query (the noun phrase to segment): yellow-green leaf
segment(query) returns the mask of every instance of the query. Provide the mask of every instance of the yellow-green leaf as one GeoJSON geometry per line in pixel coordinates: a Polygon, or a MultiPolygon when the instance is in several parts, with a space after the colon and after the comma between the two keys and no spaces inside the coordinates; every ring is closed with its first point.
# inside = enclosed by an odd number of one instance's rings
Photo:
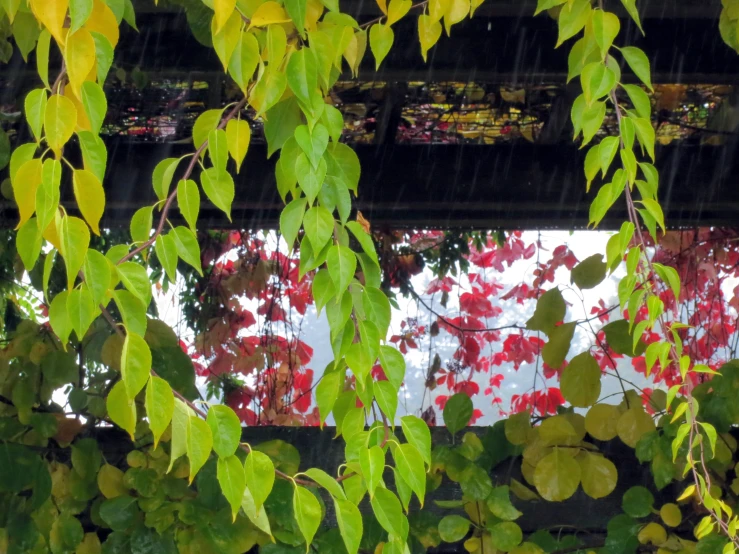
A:
{"type": "Polygon", "coordinates": [[[126,431],[127,431],[133,441],[136,424],[136,407],[135,400],[128,397],[123,381],[119,381],[113,387],[109,393],[106,400],[106,404],[108,415],[113,422],[126,431]]]}
{"type": "Polygon", "coordinates": [[[386,25],[392,25],[406,15],[412,6],[412,0],[391,0],[388,6],[387,19],[386,25]]]}
{"type": "Polygon", "coordinates": [[[265,454],[256,450],[252,450],[247,457],[245,462],[244,469],[246,483],[252,494],[256,509],[258,511],[271,492],[275,477],[275,469],[272,460],[265,454]]]}
{"type": "Polygon", "coordinates": [[[601,371],[597,362],[589,352],[583,352],[572,359],[562,373],[560,388],[563,396],[571,404],[576,407],[586,407],[591,406],[599,399],[601,388],[601,371]]]}
{"type": "Polygon", "coordinates": [[[145,405],[149,423],[149,427],[153,435],[154,443],[155,449],[162,435],[168,427],[172,419],[174,411],[174,396],[171,386],[163,379],[154,375],[150,376],[145,395],[145,405]]]}
{"type": "Polygon", "coordinates": [[[236,0],[213,0],[213,7],[215,14],[215,32],[219,33],[233,14],[236,6],[236,0]]]}
{"type": "Polygon", "coordinates": [[[129,398],[135,398],[148,381],[152,365],[152,356],[148,345],[143,338],[134,333],[128,332],[124,341],[121,358],[121,367],[122,379],[125,384],[127,394],[129,398]]]}
{"type": "Polygon", "coordinates": [[[237,173],[240,172],[240,168],[248,151],[251,135],[251,127],[247,121],[239,119],[231,119],[227,124],[225,129],[228,148],[229,153],[236,163],[237,173]]]}
{"type": "Polygon", "coordinates": [[[580,466],[582,487],[585,493],[592,498],[598,499],[607,496],[615,489],[617,482],[618,472],[614,464],[602,455],[593,453],[583,450],[577,455],[576,460],[580,466]]]}
{"type": "Polygon", "coordinates": [[[322,515],[321,506],[316,497],[309,490],[299,486],[296,486],[294,491],[293,502],[294,515],[307,546],[310,546],[320,524],[322,515]]]}
{"type": "Polygon", "coordinates": [[[24,106],[26,119],[30,127],[37,142],[39,142],[42,135],[45,112],[48,98],[46,89],[36,89],[28,93],[25,99],[24,106]]]}
{"type": "Polygon", "coordinates": [[[559,448],[555,447],[551,453],[543,457],[536,465],[534,473],[534,483],[540,495],[547,500],[557,502],[570,498],[575,492],[580,482],[581,476],[580,466],[570,454],[559,448]]]}
{"type": "Polygon", "coordinates": [[[279,101],[283,94],[287,86],[287,79],[285,73],[269,65],[252,91],[249,101],[256,111],[256,116],[262,115],[279,101]]]}
{"type": "Polygon", "coordinates": [[[42,183],[37,187],[36,194],[36,206],[37,222],[38,226],[41,231],[45,230],[54,219],[59,206],[60,196],[60,188],[62,169],[61,163],[57,160],[51,159],[44,160],[42,171],[42,183]]]}
{"type": "MultiPolygon", "coordinates": [[[[211,428],[213,439],[213,449],[219,457],[226,458],[235,454],[240,442],[242,429],[240,420],[234,411],[229,407],[222,405],[213,405],[208,412],[206,422],[211,428]]],[[[240,465],[240,471],[243,476],[244,472],[243,469],[240,465]]],[[[239,502],[242,501],[239,494],[239,502]]]]}
{"type": "Polygon", "coordinates": [[[208,198],[214,205],[225,213],[230,221],[231,219],[230,213],[235,194],[235,187],[233,179],[227,172],[220,172],[215,168],[209,168],[201,173],[201,183],[203,190],[208,198]]]}
{"type": "Polygon", "coordinates": [[[80,97],[86,114],[90,123],[90,129],[95,135],[99,135],[107,110],[107,100],[104,92],[100,85],[91,81],[86,81],[81,85],[80,97]]]}
{"type": "Polygon", "coordinates": [[[195,416],[190,416],[190,428],[187,437],[187,453],[190,464],[189,481],[191,484],[199,471],[209,458],[213,444],[211,429],[205,421],[195,416]]]}
{"type": "Polygon", "coordinates": [[[212,24],[212,33],[213,47],[225,70],[227,70],[233,54],[239,44],[241,31],[242,21],[241,17],[237,11],[234,10],[219,33],[215,31],[216,19],[214,18],[212,24]]]}
{"type": "Polygon", "coordinates": [[[73,184],[75,196],[80,211],[92,230],[96,235],[100,235],[99,226],[99,222],[104,212],[105,206],[105,194],[102,185],[98,179],[91,171],[85,170],[75,170],[73,176],[73,184]]]}
{"type": "Polygon", "coordinates": [[[195,232],[197,220],[200,208],[200,195],[198,187],[194,180],[179,180],[177,191],[177,200],[180,211],[191,229],[195,232]]]}
{"type": "Polygon", "coordinates": [[[64,51],[64,55],[69,81],[75,94],[79,97],[81,87],[86,78],[94,67],[96,61],[95,48],[95,43],[92,36],[88,30],[81,28],[74,32],[68,36],[64,51]]]}
{"type": "Polygon", "coordinates": [[[17,229],[30,219],[34,212],[36,207],[36,196],[37,190],[42,181],[42,173],[43,165],[41,159],[30,159],[18,167],[13,177],[13,165],[11,162],[11,182],[14,194],[15,201],[19,211],[20,218],[17,229]]]}
{"type": "Polygon", "coordinates": [[[286,23],[290,21],[290,20],[285,11],[279,3],[273,0],[269,0],[261,4],[254,13],[251,19],[250,27],[264,27],[268,25],[286,23]]]}
{"type": "Polygon", "coordinates": [[[71,290],[78,273],[84,263],[89,245],[90,239],[90,235],[87,225],[80,219],[76,217],[65,215],[61,220],[59,227],[60,252],[65,261],[66,271],[68,282],[68,288],[71,290]]]}
{"type": "Polygon", "coordinates": [[[224,458],[220,456],[217,462],[217,479],[224,495],[231,506],[233,518],[234,522],[241,506],[246,486],[243,467],[239,459],[234,454],[224,458]]]}
{"type": "Polygon", "coordinates": [[[55,94],[48,100],[45,113],[44,122],[44,126],[46,130],[46,137],[49,145],[55,153],[59,154],[64,146],[72,136],[77,120],[77,111],[71,100],[59,94],[55,94]]]}
{"type": "Polygon", "coordinates": [[[418,29],[421,52],[424,62],[427,61],[428,50],[436,44],[440,37],[442,32],[442,26],[439,20],[435,21],[429,16],[424,14],[418,17],[418,29]]]}
{"type": "Polygon", "coordinates": [[[380,65],[389,52],[394,41],[394,32],[391,27],[378,23],[371,27],[369,34],[369,41],[372,52],[376,62],[376,69],[379,69],[380,65]]]}

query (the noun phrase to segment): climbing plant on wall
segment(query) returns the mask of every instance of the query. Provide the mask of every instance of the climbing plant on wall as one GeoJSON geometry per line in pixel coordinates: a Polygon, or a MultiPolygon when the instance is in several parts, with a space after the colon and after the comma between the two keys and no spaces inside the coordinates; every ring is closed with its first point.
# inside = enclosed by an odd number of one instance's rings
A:
{"type": "MultiPolygon", "coordinates": [[[[416,16],[422,58],[455,25],[474,14],[481,1],[443,0],[378,2],[382,17],[360,25],[333,0],[209,0],[184,2],[189,20],[209,38],[224,70],[242,93],[239,101],[202,114],[194,124],[190,154],[161,160],[151,176],[157,203],[140,207],[131,220],[129,242],[100,230],[105,204],[106,145],[99,135],[108,106],[103,86],[110,69],[122,22],[135,27],[135,13],[130,0],[4,0],[3,36],[11,36],[25,58],[34,50],[39,84],[24,100],[24,117],[34,140],[14,146],[7,168],[19,215],[14,244],[30,283],[41,294],[44,312],[7,325],[0,363],[4,404],[0,430],[1,548],[8,552],[243,552],[258,544],[266,552],[329,551],[401,553],[464,538],[467,551],[524,553],[580,548],[538,532],[524,538],[509,494],[555,502],[566,500],[579,488],[595,499],[613,492],[619,472],[593,441],[621,440],[652,468],[655,489],[685,480],[677,502],[692,500],[696,506],[656,505],[652,493],[642,486],[626,491],[622,513],[610,520],[605,552],[633,552],[643,543],[668,551],[734,552],[738,544],[731,477],[737,443],[728,432],[739,420],[735,409],[736,367],[732,362],[717,372],[684,353],[681,322],[665,307],[664,294],[680,299],[681,282],[676,270],[651,258],[644,230],[654,237],[666,229],[659,203],[650,100],[642,87],[651,88],[648,54],[618,41],[622,20],[591,0],[540,0],[537,12],[547,11],[558,23],[558,46],[570,41],[569,79],[579,79],[583,89],[571,108],[576,140],[587,150],[584,170],[594,195],[589,220],[596,227],[615,202],[626,202],[630,218],[610,240],[604,257],[585,260],[571,270],[574,285],[587,290],[624,263],[627,275],[619,283],[620,311],[631,316],[613,328],[607,342],[625,355],[645,352],[647,371],[676,371],[680,379],[653,408],[657,422],[628,391],[621,405],[599,404],[601,370],[590,351],[575,354],[562,372],[562,395],[571,408],[589,408],[585,417],[566,407],[552,417],[534,418],[525,410],[493,429],[488,442],[466,433],[456,445],[433,447],[427,422],[411,414],[395,420],[406,361],[388,338],[391,305],[383,286],[378,254],[366,222],[351,211],[361,172],[357,156],[341,139],[344,118],[325,98],[345,67],[355,73],[368,48],[378,68],[393,46],[395,22],[416,16]],[[298,283],[309,274],[314,305],[328,319],[333,359],[315,390],[320,421],[332,415],[345,446],[346,459],[335,476],[317,468],[302,468],[294,448],[276,441],[255,445],[242,442],[241,418],[232,408],[199,400],[190,361],[172,330],[153,315],[150,267],[155,263],[172,282],[181,263],[203,273],[197,219],[203,196],[230,217],[235,187],[233,175],[247,168],[251,132],[245,108],[263,120],[270,155],[278,156],[275,179],[285,205],[280,218],[281,236],[290,250],[299,242],[298,283]],[[441,505],[466,512],[423,526],[425,498],[445,477],[460,484],[465,498],[441,505]],[[508,457],[518,459],[524,481],[493,484],[487,470],[508,457]],[[608,109],[616,114],[620,133],[593,144],[608,109]],[[104,441],[103,424],[112,424],[132,441],[130,449],[104,441]],[[72,187],[78,209],[70,214],[60,203],[61,187],[72,187]],[[690,512],[696,546],[679,527],[685,512],[690,512]],[[338,529],[321,529],[327,503],[332,507],[338,529]],[[52,399],[64,387],[71,413],[64,413],[52,399]],[[634,74],[643,85],[623,84],[622,66],[634,74]],[[660,335],[647,346],[640,341],[647,331],[660,335]],[[177,209],[187,225],[169,222],[177,209]],[[52,70],[48,61],[61,56],[62,65],[52,70]],[[384,378],[372,373],[378,361],[384,378]]],[[[540,354],[549,367],[560,368],[568,355],[576,322],[569,320],[561,290],[553,288],[540,295],[533,317],[521,325],[546,337],[540,354]]],[[[454,436],[474,415],[467,395],[454,395],[445,403],[445,423],[454,436]]],[[[641,27],[634,0],[621,0],[633,23],[641,27]]],[[[728,4],[720,32],[731,42],[726,22],[737,19],[728,4]]]]}

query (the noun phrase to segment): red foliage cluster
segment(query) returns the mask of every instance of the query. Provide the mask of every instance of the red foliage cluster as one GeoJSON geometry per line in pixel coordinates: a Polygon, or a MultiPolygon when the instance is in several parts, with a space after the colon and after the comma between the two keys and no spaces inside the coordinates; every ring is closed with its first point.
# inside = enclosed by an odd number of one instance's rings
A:
{"type": "MultiPolygon", "coordinates": [[[[428,323],[422,323],[421,315],[403,320],[398,331],[389,338],[403,354],[433,346],[433,341],[442,331],[458,345],[447,361],[432,355],[425,386],[436,393],[432,404],[424,412],[424,420],[435,422],[434,406],[442,410],[449,396],[458,393],[489,398],[490,406],[501,414],[529,410],[539,415],[553,414],[565,402],[558,387],[548,385],[551,379],[558,380],[564,367],[550,368],[540,359],[545,337],[516,325],[501,324],[509,301],[532,308],[539,296],[554,284],[558,268],[572,269],[579,261],[568,247],[561,244],[548,253],[539,242],[527,243],[522,232],[509,233],[501,244],[490,238],[480,249],[471,247],[467,260],[471,266],[464,281],[447,275],[432,279],[422,296],[413,291],[410,279],[423,271],[422,253],[440,247],[445,237],[440,231],[375,234],[382,254],[385,285],[416,296],[421,314],[428,313],[428,323]],[[494,369],[505,365],[515,370],[529,366],[540,379],[532,379],[532,388],[512,395],[510,406],[504,406],[500,391],[505,375],[494,369]],[[501,273],[522,260],[528,265],[526,274],[533,277],[508,288],[489,276],[491,269],[501,273]],[[425,303],[423,298],[440,293],[443,313],[425,303]],[[454,310],[446,309],[449,298],[454,299],[454,310]]],[[[312,303],[310,274],[300,281],[298,255],[288,256],[255,235],[232,235],[215,259],[203,298],[209,293],[222,299],[218,313],[208,321],[207,329],[197,337],[193,352],[199,364],[199,374],[210,379],[238,376],[242,379],[230,382],[225,399],[247,424],[317,424],[317,411],[312,406],[313,372],[309,367],[313,352],[300,338],[300,318],[312,303]]],[[[737,331],[736,312],[739,307],[739,232],[718,229],[666,233],[654,247],[653,261],[677,268],[683,284],[681,297],[676,300],[668,289],[659,292],[667,310],[676,318],[693,327],[678,332],[693,361],[715,368],[736,355],[737,331]]],[[[616,373],[621,357],[608,346],[603,332],[597,330],[591,352],[605,372],[616,373]]],[[[618,307],[601,298],[584,324],[599,327],[618,315],[618,307]]],[[[672,385],[678,377],[677,368],[669,367],[664,372],[652,371],[653,381],[672,385]]],[[[645,373],[644,356],[631,360],[636,371],[645,373]]],[[[379,364],[372,369],[375,380],[386,379],[379,364]]],[[[655,332],[641,337],[647,344],[660,338],[655,332]]],[[[484,414],[476,409],[471,424],[484,414]]],[[[646,388],[642,395],[646,401],[652,391],[646,388]]],[[[640,312],[635,319],[647,317],[640,312]]]]}

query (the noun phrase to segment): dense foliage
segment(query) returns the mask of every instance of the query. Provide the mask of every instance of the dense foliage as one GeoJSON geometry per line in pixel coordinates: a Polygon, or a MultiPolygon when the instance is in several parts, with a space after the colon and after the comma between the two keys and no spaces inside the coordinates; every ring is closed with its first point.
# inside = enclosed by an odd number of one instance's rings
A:
{"type": "MultiPolygon", "coordinates": [[[[403,354],[424,331],[409,323],[406,336],[389,336],[392,292],[414,295],[409,279],[423,249],[438,277],[434,290],[448,294],[455,265],[487,267],[535,254],[518,236],[424,236],[429,247],[413,252],[420,239],[380,238],[351,206],[362,172],[356,154],[341,141],[343,117],[325,98],[346,64],[355,73],[368,45],[378,68],[394,44],[393,23],[416,15],[422,57],[450,28],[475,12],[481,1],[447,0],[377,2],[384,16],[360,25],[333,0],[210,0],[183,2],[194,32],[207,38],[243,97],[229,106],[203,113],[194,124],[192,154],[160,161],[151,178],[158,201],[135,212],[127,238],[99,229],[105,206],[106,145],[99,135],[108,104],[103,89],[123,23],[136,26],[131,0],[3,0],[3,31],[27,57],[33,50],[41,86],[26,96],[24,116],[35,141],[14,146],[7,166],[20,221],[2,252],[6,304],[0,362],[0,495],[0,549],[9,553],[244,552],[259,544],[261,552],[409,552],[463,539],[467,551],[527,553],[589,551],[736,552],[736,442],[738,370],[730,344],[736,327],[714,316],[724,300],[719,274],[734,275],[732,253],[712,278],[682,251],[682,235],[670,248],[658,199],[650,100],[642,86],[621,83],[622,64],[651,89],[649,58],[638,47],[616,45],[622,20],[589,0],[539,0],[538,7],[558,22],[559,46],[573,38],[568,70],[583,86],[571,109],[576,141],[588,148],[584,169],[589,186],[598,183],[589,218],[596,227],[616,201],[625,201],[630,215],[602,255],[579,261],[564,249],[538,265],[535,282],[508,292],[510,298],[537,301],[533,316],[504,335],[482,322],[497,316],[490,302],[496,286],[470,275],[459,317],[437,316],[428,333],[448,332],[460,341],[452,365],[431,371],[427,386],[447,386],[443,420],[454,438],[475,416],[465,372],[488,371],[495,358],[479,356],[482,348],[502,341],[506,361],[543,360],[545,370],[560,374],[560,390],[522,397],[507,420],[478,435],[433,446],[428,422],[414,414],[395,419],[406,367],[403,354]],[[287,250],[266,249],[257,236],[197,237],[201,194],[230,217],[235,185],[232,173],[246,167],[251,133],[245,107],[263,120],[270,154],[279,152],[275,180],[285,202],[279,226],[287,250]],[[614,492],[620,471],[605,454],[607,441],[619,439],[652,473],[650,485],[629,488],[601,543],[541,530],[524,535],[510,494],[524,501],[562,502],[581,490],[595,500],[614,492]],[[285,297],[298,313],[311,303],[329,320],[333,360],[313,390],[313,375],[295,370],[311,356],[305,345],[269,329],[252,342],[232,330],[250,326],[251,312],[235,303],[210,300],[223,293],[251,297],[271,324],[290,319],[276,299],[285,297]],[[345,459],[335,474],[301,466],[296,448],[280,440],[252,445],[242,441],[242,423],[319,423],[331,415],[345,444],[345,459]],[[570,354],[575,327],[592,323],[569,318],[565,291],[545,285],[559,266],[571,269],[572,290],[588,290],[625,267],[618,289],[619,305],[595,312],[593,321],[624,314],[593,332],[593,348],[570,354]],[[174,283],[180,274],[203,288],[186,301],[197,337],[186,353],[173,330],[155,316],[151,282],[174,283]],[[614,356],[632,357],[670,386],[645,398],[628,389],[619,405],[600,402],[602,373],[615,370],[614,356]],[[436,521],[424,500],[445,479],[461,484],[462,500],[435,500],[437,506],[457,512],[436,521]],[[192,356],[214,392],[227,402],[210,404],[199,398],[192,356]],[[493,482],[489,471],[510,458],[520,470],[504,482],[493,482]],[[620,135],[595,139],[608,109],[616,113],[620,135]],[[60,206],[61,186],[72,186],[81,218],[60,206]],[[658,502],[652,491],[665,489],[680,481],[674,502],[658,502]],[[64,61],[55,76],[48,73],[57,50],[64,61]],[[188,225],[173,226],[168,216],[176,208],[188,225]],[[242,250],[237,262],[222,257],[232,245],[242,250]],[[234,378],[234,370],[259,378],[250,384],[234,378]],[[64,154],[79,149],[81,168],[64,154]],[[304,416],[311,397],[318,412],[304,416]],[[328,511],[336,522],[322,525],[328,511]]],[[[728,44],[736,43],[736,7],[726,1],[720,31],[728,44]]],[[[717,234],[690,243],[716,254],[727,237],[717,234]]],[[[634,0],[621,0],[634,25],[641,26],[634,0]]]]}

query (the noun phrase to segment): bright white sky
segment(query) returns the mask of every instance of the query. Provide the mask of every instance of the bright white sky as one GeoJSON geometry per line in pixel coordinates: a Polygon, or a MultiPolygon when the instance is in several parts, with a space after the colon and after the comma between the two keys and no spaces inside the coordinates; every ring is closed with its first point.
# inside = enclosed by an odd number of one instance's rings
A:
{"type": "MultiPolygon", "coordinates": [[[[433,399],[440,394],[450,394],[444,385],[429,394],[424,387],[426,373],[434,353],[438,353],[444,366],[456,349],[457,341],[442,331],[434,343],[434,350],[429,354],[428,341],[420,341],[418,350],[411,350],[406,357],[407,367],[405,386],[401,391],[398,413],[398,417],[407,414],[419,414],[421,409],[433,404],[433,399]]],[[[617,301],[616,288],[619,273],[608,278],[596,288],[584,292],[585,310],[575,291],[566,289],[569,285],[569,271],[563,268],[556,273],[555,284],[562,288],[564,297],[569,302],[567,320],[585,318],[601,298],[610,306],[617,301]]],[[[593,254],[604,253],[610,233],[590,231],[565,232],[547,230],[541,234],[543,248],[550,251],[560,244],[567,244],[580,261],[593,254]]],[[[324,314],[317,318],[314,307],[309,308],[302,325],[302,340],[315,349],[310,368],[314,370],[316,379],[320,377],[323,369],[332,359],[328,325],[324,314]]],[[[504,378],[499,394],[507,411],[512,396],[530,391],[534,383],[535,368],[524,364],[516,371],[510,363],[493,368],[494,373],[502,373],[504,378]]],[[[524,280],[531,283],[534,260],[518,261],[502,274],[492,269],[486,272],[487,279],[495,279],[505,287],[504,291],[524,280]]],[[[398,297],[401,310],[393,310],[391,333],[399,333],[403,318],[418,316],[420,325],[429,325],[435,318],[413,299],[398,297]]],[[[501,316],[488,322],[492,327],[514,323],[523,324],[533,313],[534,303],[530,302],[524,307],[514,301],[497,301],[493,302],[503,309],[501,316]]],[[[484,415],[477,424],[488,425],[499,419],[498,409],[490,404],[492,397],[482,395],[489,382],[489,374],[475,374],[481,393],[473,399],[476,408],[480,408],[484,415]]],[[[171,325],[176,325],[179,319],[179,310],[172,292],[157,297],[161,317],[171,325]]],[[[629,359],[622,359],[619,368],[621,375],[641,387],[648,386],[647,380],[633,370],[629,359]]],[[[591,343],[591,334],[578,327],[569,358],[587,349],[591,343]]],[[[604,376],[601,397],[620,392],[621,388],[615,377],[604,376]]],[[[426,271],[412,279],[414,287],[419,294],[426,290],[433,276],[426,271]]],[[[446,315],[455,316],[458,305],[454,294],[450,294],[446,315]]],[[[526,232],[523,237],[527,243],[536,241],[536,232],[526,232]]],[[[441,415],[437,409],[437,422],[442,423],[441,415]]],[[[542,380],[538,377],[537,388],[542,388],[542,380]]],[[[188,332],[181,329],[187,339],[188,332]]]]}

